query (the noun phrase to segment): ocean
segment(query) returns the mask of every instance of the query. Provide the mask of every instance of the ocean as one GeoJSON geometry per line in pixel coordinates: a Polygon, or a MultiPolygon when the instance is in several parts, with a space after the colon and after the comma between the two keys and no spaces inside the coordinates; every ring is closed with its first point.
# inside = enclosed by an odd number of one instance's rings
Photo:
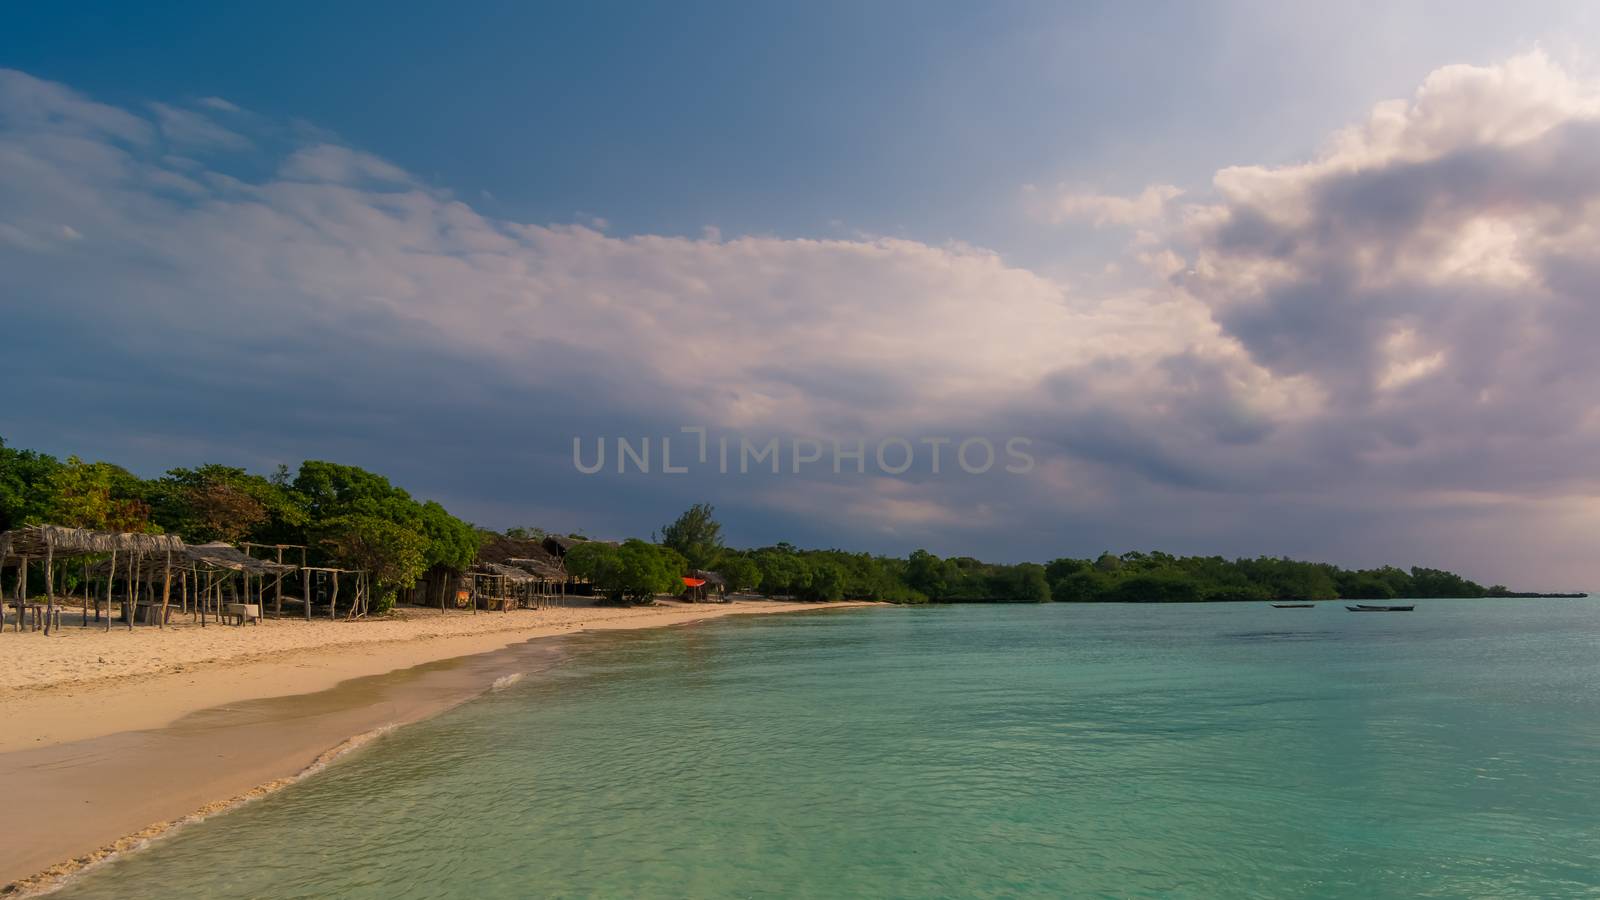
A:
{"type": "Polygon", "coordinates": [[[560,659],[433,719],[395,731],[295,785],[78,876],[55,897],[87,898],[959,897],[1551,897],[1600,895],[1600,603],[1588,600],[1422,600],[1414,613],[1350,614],[1338,603],[1281,611],[1265,604],[968,606],[857,609],[723,619],[686,627],[565,637],[560,659]]]}

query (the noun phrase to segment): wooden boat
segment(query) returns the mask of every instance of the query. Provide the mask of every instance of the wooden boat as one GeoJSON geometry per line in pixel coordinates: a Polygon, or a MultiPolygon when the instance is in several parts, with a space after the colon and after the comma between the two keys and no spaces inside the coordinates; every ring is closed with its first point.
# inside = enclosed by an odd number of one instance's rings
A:
{"type": "Polygon", "coordinates": [[[1316,604],[1310,603],[1272,603],[1273,608],[1286,609],[1312,608],[1316,604]]]}
{"type": "Polygon", "coordinates": [[[1410,611],[1414,610],[1414,605],[1380,605],[1358,604],[1353,606],[1347,606],[1346,609],[1353,612],[1387,612],[1410,611]]]}

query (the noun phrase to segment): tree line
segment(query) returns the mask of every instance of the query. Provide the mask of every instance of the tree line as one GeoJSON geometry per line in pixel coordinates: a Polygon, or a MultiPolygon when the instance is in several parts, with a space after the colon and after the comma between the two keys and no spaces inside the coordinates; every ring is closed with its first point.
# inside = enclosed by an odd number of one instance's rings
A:
{"type": "MultiPolygon", "coordinates": [[[[813,601],[856,599],[904,603],[947,602],[1196,602],[1229,600],[1350,599],[1516,596],[1502,585],[1485,588],[1452,572],[1419,567],[1349,570],[1328,564],[1269,557],[1233,559],[1138,552],[1015,564],[994,564],[967,557],[942,558],[921,549],[904,558],[832,549],[802,549],[787,543],[753,549],[728,548],[712,506],[698,503],[649,538],[616,543],[580,542],[566,555],[568,572],[591,582],[603,597],[618,603],[647,602],[656,595],[682,592],[685,573],[715,570],[729,589],[813,601]]],[[[487,532],[451,514],[435,501],[419,501],[383,476],[352,466],[313,460],[263,476],[220,464],[175,469],[146,480],[117,465],[8,447],[0,437],[0,529],[41,522],[114,531],[178,533],[187,541],[306,545],[311,562],[366,570],[374,580],[376,608],[388,608],[399,589],[412,586],[430,568],[461,571],[473,563],[487,532]]],[[[509,538],[541,538],[543,529],[524,527],[504,531],[509,538]]]]}
{"type": "Polygon", "coordinates": [[[399,589],[411,586],[433,565],[459,570],[472,565],[482,541],[478,530],[431,501],[418,501],[384,477],[353,466],[309,459],[292,472],[282,465],[270,477],[212,463],[195,468],[174,468],[157,478],[145,479],[109,462],[86,462],[75,456],[63,460],[35,451],[10,448],[0,438],[0,530],[36,522],[120,532],[175,533],[192,543],[216,542],[305,545],[310,563],[366,570],[374,581],[374,609],[388,609],[399,589]]]}

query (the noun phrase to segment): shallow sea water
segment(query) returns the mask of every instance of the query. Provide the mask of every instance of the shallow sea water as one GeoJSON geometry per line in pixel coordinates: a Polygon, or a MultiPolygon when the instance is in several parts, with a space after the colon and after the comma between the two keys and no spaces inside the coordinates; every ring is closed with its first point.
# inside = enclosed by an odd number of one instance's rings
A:
{"type": "Polygon", "coordinates": [[[571,637],[565,660],[431,720],[393,733],[294,786],[80,876],[56,898],[969,897],[1529,897],[1600,896],[1600,601],[1420,601],[1414,614],[1350,614],[1338,604],[1284,611],[1263,604],[972,606],[849,610],[717,620],[689,627],[571,637]]]}

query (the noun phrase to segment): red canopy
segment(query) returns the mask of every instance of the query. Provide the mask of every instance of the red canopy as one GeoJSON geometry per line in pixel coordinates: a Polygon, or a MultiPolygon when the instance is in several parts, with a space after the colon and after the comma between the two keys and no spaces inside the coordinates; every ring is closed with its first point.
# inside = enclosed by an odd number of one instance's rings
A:
{"type": "Polygon", "coordinates": [[[706,583],[705,579],[694,578],[685,576],[682,579],[685,585],[692,588],[702,586],[706,583]]]}

